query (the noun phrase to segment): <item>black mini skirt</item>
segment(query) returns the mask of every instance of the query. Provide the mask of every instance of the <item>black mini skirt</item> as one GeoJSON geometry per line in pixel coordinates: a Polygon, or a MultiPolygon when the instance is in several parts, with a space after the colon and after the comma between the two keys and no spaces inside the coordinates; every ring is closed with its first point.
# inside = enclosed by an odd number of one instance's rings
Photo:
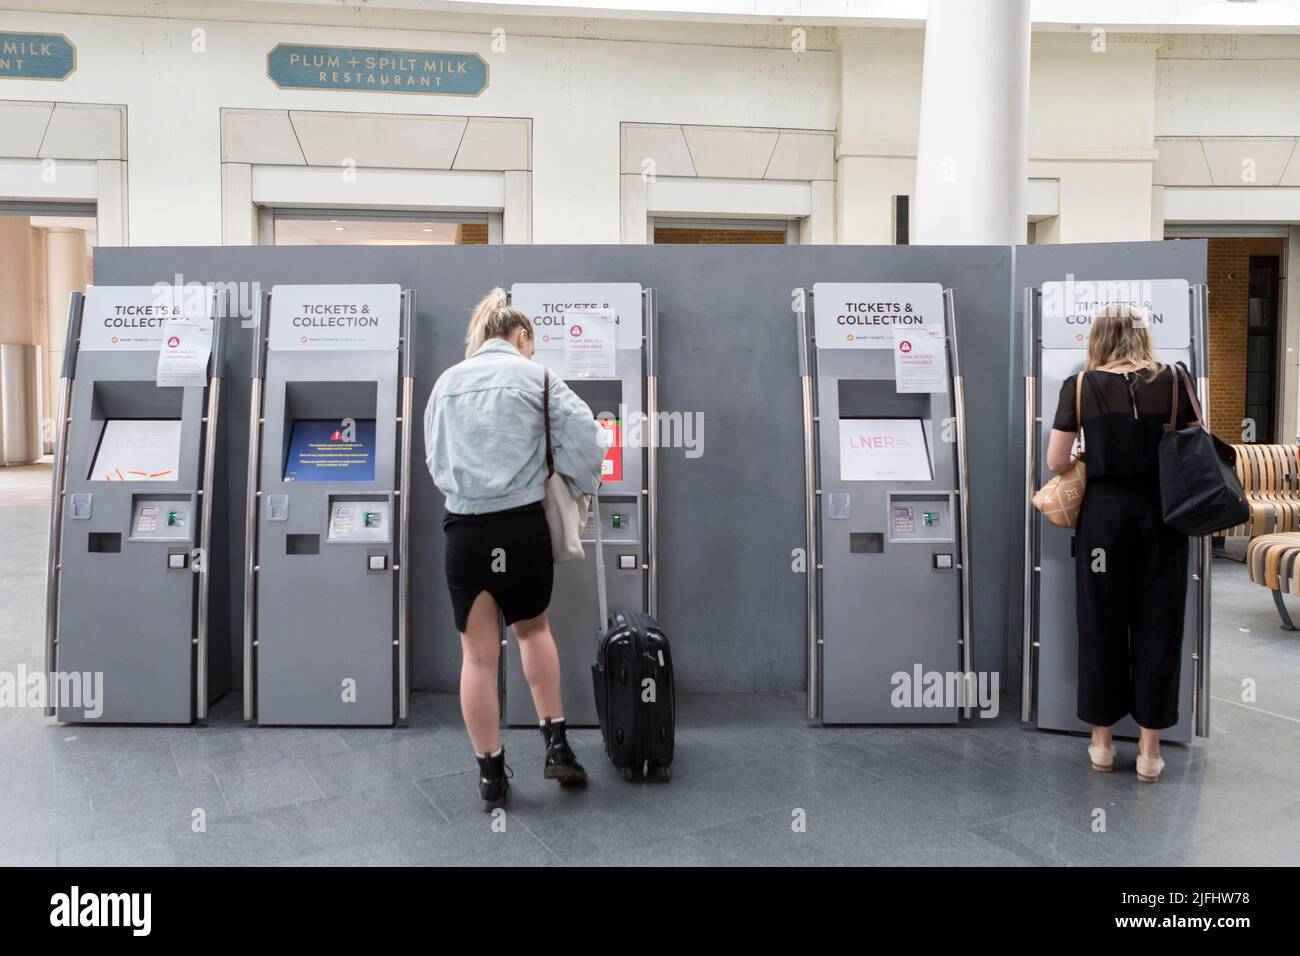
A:
{"type": "Polygon", "coordinates": [[[553,561],[549,528],[541,501],[501,511],[470,515],[447,514],[444,520],[445,569],[457,630],[465,632],[470,610],[479,593],[487,590],[500,608],[507,624],[537,616],[549,607],[553,582],[553,561]]]}

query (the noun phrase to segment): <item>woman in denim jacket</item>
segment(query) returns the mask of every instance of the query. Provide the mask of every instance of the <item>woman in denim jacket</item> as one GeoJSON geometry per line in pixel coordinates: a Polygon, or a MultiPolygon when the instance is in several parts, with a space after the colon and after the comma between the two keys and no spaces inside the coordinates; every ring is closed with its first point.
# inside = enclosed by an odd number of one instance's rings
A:
{"type": "MultiPolygon", "coordinates": [[[[440,375],[427,405],[424,421],[427,462],[434,481],[446,498],[444,565],[463,654],[460,687],[461,710],[480,768],[480,793],[485,811],[503,805],[509,794],[503,748],[500,742],[497,682],[500,649],[499,614],[514,629],[546,748],[544,776],[564,784],[584,782],[586,775],[567,742],[562,708],[559,658],[547,618],[554,575],[550,535],[542,504],[547,471],[543,409],[544,367],[533,361],[534,333],[528,315],[508,305],[503,290],[495,289],[478,304],[468,325],[466,358],[440,375]]],[[[550,432],[555,466],[575,495],[596,493],[605,447],[592,411],[557,375],[549,377],[550,432]]]]}

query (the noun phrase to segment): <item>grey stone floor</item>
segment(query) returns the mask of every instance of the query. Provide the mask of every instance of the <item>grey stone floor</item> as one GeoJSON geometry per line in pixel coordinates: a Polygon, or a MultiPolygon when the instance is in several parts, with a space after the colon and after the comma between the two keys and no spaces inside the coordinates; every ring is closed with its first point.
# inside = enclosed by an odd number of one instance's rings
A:
{"type": "MultiPolygon", "coordinates": [[[[1104,776],[1089,771],[1082,739],[1028,730],[1006,706],[1000,718],[955,728],[829,729],[805,725],[802,694],[685,695],[680,699],[677,761],[672,784],[625,784],[603,760],[595,731],[575,732],[580,757],[593,774],[589,787],[568,793],[540,778],[541,743],[535,730],[506,733],[515,790],[502,833],[477,808],[474,771],[454,695],[417,694],[410,727],[374,730],[245,728],[237,695],[225,698],[204,727],[60,727],[33,710],[0,708],[0,863],[81,865],[728,864],[1024,865],[1293,864],[1300,862],[1300,635],[1280,631],[1267,593],[1247,583],[1241,565],[1219,560],[1215,568],[1213,735],[1188,747],[1165,747],[1168,770],[1156,786],[1138,785],[1133,774],[1133,744],[1121,745],[1118,772],[1104,776]],[[1257,681],[1257,702],[1241,705],[1241,680],[1257,681]],[[195,833],[190,821],[198,808],[206,815],[206,832],[195,833]],[[1106,832],[1091,832],[1097,809],[1105,810],[1106,832]],[[807,831],[791,826],[800,812],[807,831]]],[[[48,469],[0,469],[0,670],[40,666],[48,469]]]]}

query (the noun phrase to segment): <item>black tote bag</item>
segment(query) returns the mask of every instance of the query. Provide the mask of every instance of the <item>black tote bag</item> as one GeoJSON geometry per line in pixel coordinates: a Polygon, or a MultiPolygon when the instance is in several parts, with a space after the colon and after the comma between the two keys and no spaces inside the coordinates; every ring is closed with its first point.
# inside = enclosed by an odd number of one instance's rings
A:
{"type": "Polygon", "coordinates": [[[1170,367],[1173,373],[1173,396],[1170,421],[1166,423],[1158,450],[1159,475],[1163,521],[1171,527],[1188,536],[1207,535],[1248,521],[1250,509],[1235,470],[1235,451],[1203,427],[1203,415],[1188,375],[1180,365],[1170,367]],[[1180,380],[1186,389],[1198,423],[1177,429],[1178,392],[1180,380]]]}

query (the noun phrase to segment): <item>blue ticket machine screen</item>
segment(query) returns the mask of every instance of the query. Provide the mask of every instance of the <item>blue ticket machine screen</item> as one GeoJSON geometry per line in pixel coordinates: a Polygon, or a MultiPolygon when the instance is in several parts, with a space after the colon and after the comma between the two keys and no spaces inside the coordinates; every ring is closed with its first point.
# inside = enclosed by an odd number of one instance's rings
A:
{"type": "Polygon", "coordinates": [[[361,419],[344,422],[328,420],[299,420],[293,421],[284,473],[284,481],[327,481],[332,482],[373,481],[375,472],[375,420],[361,419]]]}

